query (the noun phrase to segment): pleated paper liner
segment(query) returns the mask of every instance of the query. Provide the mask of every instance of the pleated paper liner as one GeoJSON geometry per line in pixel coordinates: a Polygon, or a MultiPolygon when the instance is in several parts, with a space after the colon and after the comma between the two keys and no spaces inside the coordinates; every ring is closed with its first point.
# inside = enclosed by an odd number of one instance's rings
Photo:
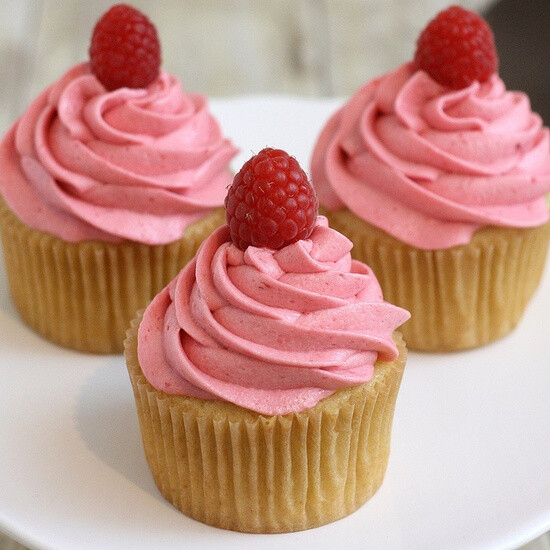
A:
{"type": "Polygon", "coordinates": [[[515,328],[540,281],[545,265],[550,235],[550,222],[535,228],[504,228],[490,227],[477,230],[469,244],[441,250],[423,250],[404,244],[381,230],[363,221],[348,210],[322,212],[328,217],[330,226],[346,235],[354,244],[352,256],[368,264],[373,270],[381,285],[385,299],[410,311],[412,317],[400,329],[409,349],[429,351],[453,351],[481,346],[504,336],[515,328]]]}
{"type": "Polygon", "coordinates": [[[0,198],[0,222],[6,267],[12,298],[21,317],[28,325],[45,338],[62,346],[91,353],[122,353],[126,329],[137,311],[145,306],[180,270],[194,255],[203,239],[224,222],[225,211],[220,208],[187,228],[181,240],[166,245],[152,246],[134,242],[108,243],[93,241],[70,243],[49,234],[35,230],[22,223],[0,198]]]}
{"type": "Polygon", "coordinates": [[[405,345],[399,333],[394,333],[401,355],[393,362],[377,363],[374,378],[368,383],[338,392],[306,411],[286,415],[264,416],[220,400],[202,400],[190,397],[168,395],[153,388],[144,377],[137,360],[137,330],[141,316],[132,322],[125,344],[127,365],[134,392],[145,453],[154,479],[164,497],[185,514],[204,523],[231,530],[258,533],[274,533],[304,530],[331,522],[352,513],[376,492],[383,480],[389,455],[391,429],[396,399],[406,359],[405,345]]]}

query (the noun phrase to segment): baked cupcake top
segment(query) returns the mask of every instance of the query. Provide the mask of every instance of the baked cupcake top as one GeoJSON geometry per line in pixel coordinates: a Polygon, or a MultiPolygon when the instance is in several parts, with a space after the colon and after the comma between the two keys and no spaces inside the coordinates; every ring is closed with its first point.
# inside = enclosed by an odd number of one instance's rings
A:
{"type": "MultiPolygon", "coordinates": [[[[394,330],[411,316],[408,312],[384,301],[377,279],[367,265],[351,259],[352,242],[328,226],[326,218],[320,216],[305,225],[307,237],[282,242],[278,249],[232,241],[230,224],[220,228],[204,241],[196,256],[164,290],[159,293],[145,311],[138,331],[138,356],[143,373],[154,387],[168,394],[193,396],[205,399],[222,399],[263,414],[283,414],[308,408],[339,389],[367,382],[371,379],[377,360],[394,360],[399,353],[392,337],[394,330]]],[[[283,176],[297,170],[287,164],[286,168],[273,170],[268,196],[288,200],[283,176]]],[[[270,162],[275,165],[284,155],[282,151],[270,150],[271,158],[263,161],[263,168],[270,162]]],[[[234,180],[246,182],[250,190],[254,185],[253,178],[239,172],[234,180]]],[[[285,219],[300,220],[299,208],[285,219]]],[[[250,210],[250,218],[257,216],[258,226],[264,217],[250,210]]],[[[307,211],[310,205],[297,198],[307,211]]],[[[246,202],[246,193],[236,192],[246,202]]],[[[273,213],[277,207],[275,203],[269,210],[273,213]]]]}
{"type": "Polygon", "coordinates": [[[543,126],[540,116],[531,111],[528,97],[520,92],[508,91],[498,75],[492,35],[486,23],[477,15],[455,6],[438,15],[428,26],[419,39],[415,60],[365,84],[350,100],[331,117],[320,135],[312,157],[312,178],[321,204],[330,210],[347,208],[358,216],[408,244],[425,249],[445,248],[469,242],[473,233],[482,226],[530,227],[543,224],[550,218],[544,196],[550,189],[550,149],[549,130],[543,126]]]}
{"type": "Polygon", "coordinates": [[[91,61],[74,67],[36,98],[4,138],[0,146],[0,163],[3,173],[0,179],[0,191],[10,208],[28,225],[71,242],[90,240],[117,242],[127,239],[152,245],[168,243],[179,239],[187,226],[223,204],[226,188],[231,182],[229,163],[238,150],[224,137],[203,95],[185,92],[177,78],[159,69],[160,54],[154,28],[145,16],[129,6],[112,7],[97,24],[92,41],[91,61]],[[120,33],[126,23],[140,29],[142,34],[129,33],[136,43],[124,43],[127,50],[141,52],[143,43],[154,46],[147,54],[149,65],[141,59],[120,56],[124,68],[108,67],[102,73],[97,67],[98,59],[117,59],[117,53],[110,50],[110,31],[120,33]],[[109,78],[120,74],[127,80],[126,84],[109,78]]]}

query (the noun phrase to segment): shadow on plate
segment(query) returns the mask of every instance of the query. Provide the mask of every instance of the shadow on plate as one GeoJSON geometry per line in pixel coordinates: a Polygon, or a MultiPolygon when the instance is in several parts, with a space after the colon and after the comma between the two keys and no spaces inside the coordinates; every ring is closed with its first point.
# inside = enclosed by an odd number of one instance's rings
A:
{"type": "Polygon", "coordinates": [[[126,515],[130,514],[132,518],[116,519],[120,524],[117,529],[127,521],[131,523],[133,541],[141,541],[135,548],[148,548],[155,547],[151,541],[152,537],[195,548],[206,544],[215,548],[229,537],[253,545],[241,547],[245,550],[255,546],[254,535],[232,532],[214,528],[194,520],[182,514],[164,499],[156,487],[145,459],[132,389],[122,356],[111,356],[105,366],[95,370],[82,387],[77,399],[75,413],[76,429],[88,449],[104,463],[144,492],[146,498],[144,502],[127,503],[126,515]],[[148,502],[148,495],[152,496],[155,502],[148,502]]]}
{"type": "Polygon", "coordinates": [[[6,359],[6,355],[12,356],[13,355],[27,358],[33,356],[45,356],[49,357],[56,354],[58,350],[64,349],[46,340],[24,323],[9,300],[9,294],[6,300],[4,295],[0,296],[0,320],[1,348],[3,358],[6,359]]]}
{"type": "Polygon", "coordinates": [[[108,365],[95,371],[86,381],[77,398],[76,415],[76,428],[89,450],[111,468],[158,500],[164,502],[153,481],[145,459],[132,390],[122,356],[111,356],[108,361],[108,365]]]}
{"type": "Polygon", "coordinates": [[[19,317],[15,307],[12,301],[7,280],[7,276],[5,272],[5,268],[3,264],[3,252],[0,246],[0,312],[4,312],[15,319],[19,319],[19,317]]]}

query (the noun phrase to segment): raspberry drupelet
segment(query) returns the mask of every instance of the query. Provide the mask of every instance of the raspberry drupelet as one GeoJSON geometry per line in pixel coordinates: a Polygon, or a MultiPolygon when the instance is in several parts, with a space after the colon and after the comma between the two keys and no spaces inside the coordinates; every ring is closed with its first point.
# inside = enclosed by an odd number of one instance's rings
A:
{"type": "Polygon", "coordinates": [[[246,162],[236,175],[225,200],[226,220],[229,225],[232,241],[244,251],[249,245],[277,249],[302,239],[306,239],[312,232],[318,212],[318,203],[316,194],[308,178],[296,159],[280,149],[265,148],[246,162]]]}

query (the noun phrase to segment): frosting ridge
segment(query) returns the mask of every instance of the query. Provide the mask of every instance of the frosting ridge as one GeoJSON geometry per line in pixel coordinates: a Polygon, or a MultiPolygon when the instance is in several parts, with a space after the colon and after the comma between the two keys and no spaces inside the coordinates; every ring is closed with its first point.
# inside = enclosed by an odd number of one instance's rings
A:
{"type": "Polygon", "coordinates": [[[393,331],[410,317],[408,312],[384,301],[376,278],[366,265],[350,258],[351,241],[329,227],[325,217],[319,217],[311,237],[278,250],[249,247],[243,252],[232,243],[227,226],[218,229],[202,244],[195,259],[182,269],[178,277],[156,297],[145,311],[138,333],[138,357],[143,372],[152,385],[165,393],[226,400],[263,414],[282,414],[307,408],[341,388],[367,382],[371,379],[376,360],[394,360],[398,352],[392,337],[393,331]]]}
{"type": "Polygon", "coordinates": [[[445,248],[467,243],[478,228],[485,226],[531,227],[545,223],[549,216],[544,196],[550,189],[550,134],[539,116],[531,111],[528,98],[524,93],[508,91],[496,73],[485,83],[474,82],[464,89],[452,90],[437,83],[425,72],[414,70],[410,62],[396,70],[367,83],[341,108],[331,117],[320,135],[312,157],[312,178],[321,204],[332,210],[346,207],[359,217],[407,243],[425,249],[445,248]]]}
{"type": "Polygon", "coordinates": [[[109,93],[91,72],[86,62],[71,69],[58,81],[37,97],[6,135],[0,147],[0,160],[5,171],[0,183],[2,195],[12,210],[29,226],[54,234],[67,241],[98,240],[116,242],[127,239],[153,245],[169,243],[180,238],[186,227],[223,203],[226,186],[232,181],[228,163],[236,153],[235,147],[224,137],[203,96],[184,92],[178,79],[164,72],[145,89],[120,88],[109,93]]]}

